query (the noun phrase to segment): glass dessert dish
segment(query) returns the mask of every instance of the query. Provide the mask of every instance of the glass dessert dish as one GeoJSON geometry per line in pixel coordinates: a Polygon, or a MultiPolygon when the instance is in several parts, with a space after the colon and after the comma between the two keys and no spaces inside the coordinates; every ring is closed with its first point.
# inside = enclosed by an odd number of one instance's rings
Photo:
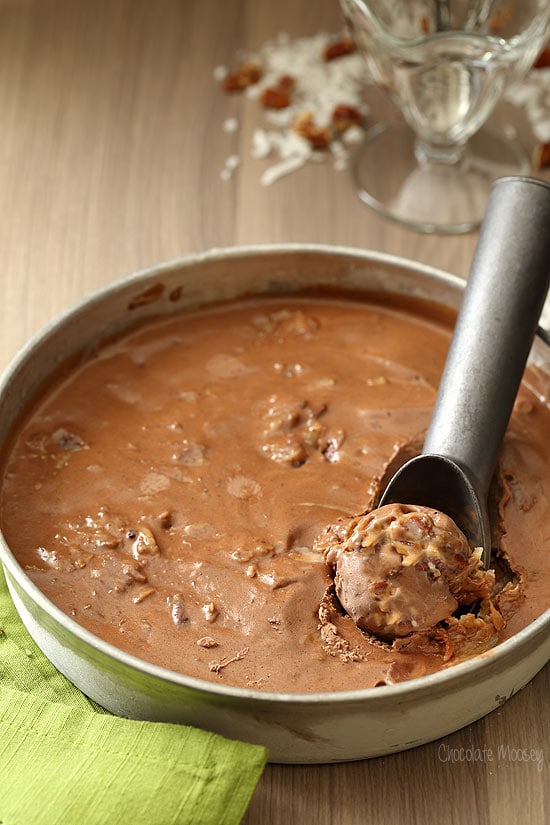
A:
{"type": "Polygon", "coordinates": [[[493,132],[484,125],[505,90],[529,70],[545,42],[550,22],[550,5],[542,0],[505,0],[465,2],[448,0],[340,0],[345,20],[375,82],[386,92],[403,116],[370,128],[355,160],[353,171],[354,183],[360,199],[386,217],[419,231],[447,234],[465,233],[478,229],[492,182],[503,175],[523,174],[529,170],[529,159],[513,135],[493,132]]]}

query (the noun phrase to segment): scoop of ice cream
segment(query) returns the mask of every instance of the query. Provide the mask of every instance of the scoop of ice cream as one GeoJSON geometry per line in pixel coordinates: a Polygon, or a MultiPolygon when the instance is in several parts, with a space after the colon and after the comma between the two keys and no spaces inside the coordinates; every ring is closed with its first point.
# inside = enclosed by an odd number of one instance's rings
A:
{"type": "Polygon", "coordinates": [[[342,606],[358,626],[387,641],[416,632],[429,630],[444,620],[448,620],[459,605],[469,604],[479,598],[488,598],[494,583],[494,573],[483,569],[481,563],[481,549],[471,550],[465,536],[447,515],[427,507],[397,504],[389,504],[367,514],[350,519],[328,529],[318,543],[327,561],[334,568],[336,593],[342,606]]]}

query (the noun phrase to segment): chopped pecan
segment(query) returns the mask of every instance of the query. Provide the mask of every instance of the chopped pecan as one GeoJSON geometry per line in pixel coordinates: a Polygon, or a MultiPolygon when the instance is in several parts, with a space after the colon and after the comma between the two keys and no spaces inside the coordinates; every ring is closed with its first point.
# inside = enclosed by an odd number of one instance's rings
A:
{"type": "Polygon", "coordinates": [[[265,443],[262,447],[264,453],[277,463],[284,464],[294,467],[299,467],[306,463],[307,457],[307,452],[303,444],[299,440],[288,437],[289,438],[281,438],[265,443]]]}
{"type": "Polygon", "coordinates": [[[132,554],[135,559],[139,560],[146,556],[155,556],[159,554],[160,550],[153,534],[149,528],[143,527],[136,531],[129,531],[128,538],[133,541],[132,550],[132,554]]]}
{"type": "Polygon", "coordinates": [[[139,604],[147,598],[152,595],[156,592],[155,588],[151,586],[146,587],[142,588],[138,591],[135,594],[132,598],[132,602],[135,604],[139,604]]]}
{"type": "Polygon", "coordinates": [[[180,627],[189,621],[183,596],[179,593],[175,593],[166,597],[166,600],[172,620],[176,627],[180,627]]]}
{"type": "Polygon", "coordinates": [[[541,143],[535,145],[532,155],[532,163],[535,168],[540,169],[550,166],[550,142],[541,143]]]}
{"type": "Polygon", "coordinates": [[[202,606],[202,610],[205,620],[210,623],[214,623],[219,615],[219,611],[214,602],[210,602],[202,606]]]}
{"type": "Polygon", "coordinates": [[[350,37],[344,37],[333,41],[326,46],[323,52],[323,60],[328,61],[353,53],[357,47],[355,41],[350,37]]]}
{"type": "MultiPolygon", "coordinates": [[[[326,427],[320,420],[328,410],[326,403],[312,408],[308,401],[290,399],[286,400],[277,396],[270,396],[268,410],[263,417],[265,425],[263,434],[265,439],[262,445],[263,452],[275,462],[299,468],[307,461],[309,452],[314,449],[322,452],[328,448],[329,442],[325,436],[326,427]]],[[[343,437],[343,432],[338,441],[334,446],[339,446],[343,437]]]]}
{"type": "Polygon", "coordinates": [[[537,69],[550,67],[550,45],[547,45],[538,56],[533,65],[533,68],[537,69]]]}
{"type": "Polygon", "coordinates": [[[279,79],[277,84],[279,88],[283,88],[290,92],[294,89],[295,85],[295,79],[292,75],[286,74],[287,75],[282,75],[279,79]]]}
{"type": "Polygon", "coordinates": [[[223,81],[223,87],[226,92],[240,91],[248,87],[257,83],[261,78],[262,74],[262,70],[260,66],[252,62],[245,62],[239,66],[225,77],[223,81]]]}
{"type": "Polygon", "coordinates": [[[346,104],[342,104],[335,107],[332,114],[332,127],[337,133],[341,134],[351,127],[362,125],[363,119],[362,114],[354,107],[346,104]]]}
{"type": "Polygon", "coordinates": [[[290,75],[282,75],[275,84],[264,89],[261,98],[262,105],[266,108],[277,109],[287,108],[291,102],[291,94],[295,85],[295,79],[290,75]]]}
{"type": "Polygon", "coordinates": [[[261,97],[261,103],[265,108],[274,109],[283,109],[289,107],[291,100],[290,93],[284,88],[277,86],[264,88],[261,97]]]}
{"type": "Polygon", "coordinates": [[[115,552],[113,553],[106,553],[96,559],[94,566],[90,565],[90,576],[101,584],[108,593],[122,594],[135,585],[147,585],[147,577],[140,564],[132,560],[126,560],[122,554],[115,552]]]}
{"type": "Polygon", "coordinates": [[[329,129],[325,127],[320,127],[315,124],[312,114],[309,112],[303,112],[296,120],[293,126],[293,130],[299,135],[308,141],[314,149],[323,150],[327,148],[330,144],[332,135],[329,129]]]}
{"type": "Polygon", "coordinates": [[[329,462],[332,463],[338,462],[340,458],[339,450],[344,440],[344,432],[341,430],[328,437],[320,446],[323,457],[329,462]]]}
{"type": "Polygon", "coordinates": [[[167,510],[160,513],[158,517],[160,524],[163,529],[168,530],[172,528],[173,524],[173,516],[171,511],[167,510]]]}
{"type": "Polygon", "coordinates": [[[219,643],[215,641],[212,637],[205,636],[198,639],[196,643],[198,646],[209,649],[210,648],[217,647],[219,643]]]}

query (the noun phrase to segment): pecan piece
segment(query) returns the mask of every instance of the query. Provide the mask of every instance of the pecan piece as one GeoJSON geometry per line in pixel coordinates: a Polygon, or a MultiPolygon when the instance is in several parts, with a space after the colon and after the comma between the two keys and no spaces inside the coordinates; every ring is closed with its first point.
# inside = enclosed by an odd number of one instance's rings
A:
{"type": "Polygon", "coordinates": [[[294,467],[301,467],[307,460],[307,452],[304,445],[298,440],[289,437],[285,439],[278,439],[267,443],[262,446],[263,452],[270,458],[277,463],[284,464],[294,467]]]}
{"type": "Polygon", "coordinates": [[[262,74],[262,70],[260,66],[251,62],[245,62],[239,66],[225,77],[223,81],[223,87],[226,92],[240,91],[248,87],[257,83],[261,78],[262,74]]]}
{"type": "Polygon", "coordinates": [[[127,536],[133,542],[132,547],[132,555],[136,560],[140,560],[146,556],[155,556],[159,554],[160,550],[153,534],[149,528],[143,527],[141,529],[128,531],[127,536]]]}
{"type": "Polygon", "coordinates": [[[341,104],[336,106],[332,114],[332,127],[337,133],[341,134],[351,127],[362,125],[363,119],[362,115],[355,107],[345,104],[341,104]]]}
{"type": "Polygon", "coordinates": [[[168,530],[172,528],[173,524],[173,516],[170,510],[166,510],[159,514],[158,519],[160,521],[160,525],[163,529],[168,530]]]}
{"type": "Polygon", "coordinates": [[[550,67],[550,45],[547,45],[538,56],[533,65],[533,68],[537,69],[550,67]]]}
{"type": "Polygon", "coordinates": [[[138,591],[135,594],[132,598],[132,602],[135,604],[139,604],[147,598],[152,595],[156,592],[155,588],[151,586],[146,587],[142,588],[138,591]]]}
{"type": "Polygon", "coordinates": [[[172,620],[175,626],[179,628],[189,621],[183,596],[179,593],[175,593],[166,597],[166,600],[172,620]]]}
{"type": "Polygon", "coordinates": [[[287,108],[291,102],[291,94],[295,85],[295,79],[290,75],[282,75],[274,85],[265,88],[262,93],[261,98],[262,105],[266,108],[279,109],[287,108]]]}
{"type": "Polygon", "coordinates": [[[215,622],[219,615],[219,611],[214,602],[210,602],[202,606],[202,611],[205,618],[207,622],[211,623],[215,622]]]}
{"type": "Polygon", "coordinates": [[[279,86],[272,87],[268,87],[263,90],[261,97],[261,103],[265,108],[274,109],[282,109],[286,108],[290,105],[291,99],[289,92],[286,89],[279,86]]]}
{"type": "Polygon", "coordinates": [[[196,642],[196,644],[201,647],[209,649],[210,648],[216,647],[220,644],[211,637],[205,636],[200,638],[196,642]]]}
{"type": "Polygon", "coordinates": [[[532,163],[535,168],[540,169],[550,166],[550,142],[541,143],[535,145],[532,155],[532,163]]]}
{"type": "Polygon", "coordinates": [[[326,46],[323,52],[323,60],[328,61],[353,53],[357,47],[354,41],[351,37],[343,37],[334,41],[333,41],[326,46]]]}
{"type": "Polygon", "coordinates": [[[323,150],[327,148],[331,141],[331,133],[329,129],[325,127],[320,127],[315,124],[312,114],[308,112],[303,112],[296,120],[293,126],[293,130],[299,135],[308,141],[314,149],[323,150]]]}
{"type": "Polygon", "coordinates": [[[295,85],[295,78],[291,75],[287,74],[281,76],[278,81],[277,86],[282,89],[286,89],[289,93],[294,89],[295,85]]]}

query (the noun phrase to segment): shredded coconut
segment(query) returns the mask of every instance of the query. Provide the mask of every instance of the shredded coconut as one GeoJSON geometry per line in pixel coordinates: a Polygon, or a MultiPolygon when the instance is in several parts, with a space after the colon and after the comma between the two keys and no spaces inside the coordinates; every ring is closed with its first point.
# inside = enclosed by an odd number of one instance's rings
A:
{"type": "Polygon", "coordinates": [[[227,181],[231,178],[236,169],[240,166],[241,161],[239,155],[229,155],[226,159],[224,167],[220,172],[220,176],[222,180],[227,181]]]}
{"type": "MultiPolygon", "coordinates": [[[[273,159],[274,163],[263,172],[259,181],[266,186],[295,171],[311,161],[321,161],[332,157],[335,170],[347,169],[351,146],[362,139],[363,129],[359,126],[353,126],[331,141],[329,152],[314,149],[305,138],[293,131],[293,125],[302,113],[311,113],[316,127],[329,127],[334,110],[338,105],[352,106],[364,119],[369,115],[369,109],[363,98],[367,72],[363,58],[356,52],[327,61],[322,58],[327,45],[342,36],[322,32],[312,37],[292,39],[284,32],[263,45],[257,54],[247,57],[246,61],[255,62],[262,67],[261,81],[247,87],[244,95],[250,100],[259,100],[265,90],[277,85],[281,77],[291,75],[296,81],[290,104],[286,108],[264,110],[265,128],[256,128],[252,137],[251,156],[256,159],[273,159]]],[[[221,81],[228,75],[224,66],[214,70],[221,81]]],[[[227,181],[231,176],[226,165],[221,177],[227,181]]]]}
{"type": "Polygon", "coordinates": [[[268,133],[264,130],[259,128],[254,130],[252,137],[252,141],[251,154],[253,158],[259,159],[267,157],[272,150],[272,143],[268,133]]]}
{"type": "Polygon", "coordinates": [[[239,156],[235,155],[230,155],[226,160],[225,165],[228,170],[234,171],[240,164],[240,160],[239,156]]]}
{"type": "Polygon", "coordinates": [[[343,134],[342,138],[342,142],[347,145],[351,145],[360,143],[363,139],[364,135],[364,131],[361,127],[357,126],[353,126],[346,130],[343,134]]]}
{"type": "Polygon", "coordinates": [[[227,133],[234,133],[238,131],[239,125],[237,118],[233,117],[229,117],[223,122],[222,127],[223,131],[227,133]]]}
{"type": "Polygon", "coordinates": [[[261,184],[266,186],[270,185],[279,179],[279,178],[291,173],[302,167],[308,159],[299,155],[291,155],[285,159],[271,166],[264,171],[260,179],[261,184]]]}
{"type": "Polygon", "coordinates": [[[228,68],[222,65],[218,65],[213,70],[213,77],[216,82],[222,82],[228,74],[228,68]]]}
{"type": "Polygon", "coordinates": [[[550,67],[532,70],[523,81],[514,85],[508,89],[505,95],[505,99],[516,106],[524,108],[535,137],[543,143],[550,142],[550,67]]]}
{"type": "Polygon", "coordinates": [[[334,107],[343,103],[356,107],[364,116],[370,113],[363,99],[363,94],[367,72],[364,60],[357,52],[327,61],[323,59],[323,52],[327,45],[336,39],[333,34],[321,33],[309,38],[290,39],[286,33],[281,33],[274,39],[264,44],[259,53],[259,61],[263,68],[262,81],[246,90],[249,96],[259,97],[264,89],[275,84],[281,76],[291,74],[297,81],[291,105],[283,110],[266,112],[266,120],[279,128],[290,127],[302,111],[311,111],[318,126],[329,126],[334,107]]]}

